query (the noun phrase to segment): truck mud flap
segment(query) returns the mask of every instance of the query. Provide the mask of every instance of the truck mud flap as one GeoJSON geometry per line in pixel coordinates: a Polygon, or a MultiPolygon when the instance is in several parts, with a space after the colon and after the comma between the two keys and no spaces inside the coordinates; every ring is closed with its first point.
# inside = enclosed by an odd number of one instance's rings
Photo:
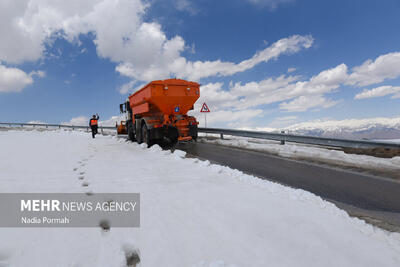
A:
{"type": "Polygon", "coordinates": [[[151,128],[150,131],[150,138],[153,140],[162,140],[167,139],[171,142],[175,142],[178,138],[179,134],[177,128],[169,126],[170,127],[151,128]]]}
{"type": "Polygon", "coordinates": [[[198,126],[196,125],[189,125],[189,137],[190,135],[193,139],[197,139],[198,135],[198,126]]]}

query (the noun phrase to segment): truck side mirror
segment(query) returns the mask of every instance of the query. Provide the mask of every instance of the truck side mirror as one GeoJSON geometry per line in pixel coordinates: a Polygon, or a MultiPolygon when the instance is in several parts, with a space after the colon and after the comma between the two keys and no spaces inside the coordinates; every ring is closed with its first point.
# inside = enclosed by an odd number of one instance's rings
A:
{"type": "Polygon", "coordinates": [[[125,113],[126,112],[124,108],[124,105],[126,104],[120,104],[120,113],[125,113]]]}

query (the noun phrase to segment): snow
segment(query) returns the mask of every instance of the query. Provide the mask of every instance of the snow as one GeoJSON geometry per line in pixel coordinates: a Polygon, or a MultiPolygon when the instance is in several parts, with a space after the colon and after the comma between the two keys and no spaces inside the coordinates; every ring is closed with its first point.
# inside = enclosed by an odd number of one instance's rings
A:
{"type": "Polygon", "coordinates": [[[369,139],[367,140],[376,139],[396,139],[400,138],[400,116],[389,118],[378,117],[374,118],[356,119],[333,120],[331,119],[322,119],[305,122],[301,122],[286,126],[291,121],[296,118],[292,116],[278,118],[274,124],[281,125],[281,128],[262,127],[248,128],[250,127],[240,128],[244,130],[274,132],[280,133],[282,129],[287,133],[311,136],[315,136],[339,138],[360,140],[369,139]]]}
{"type": "MultiPolygon", "coordinates": [[[[335,120],[331,119],[315,120],[306,122],[302,122],[291,125],[284,128],[292,132],[313,131],[348,131],[352,132],[359,131],[366,131],[372,128],[387,128],[400,129],[400,116],[391,118],[383,117],[370,118],[360,119],[353,119],[335,120]]],[[[275,129],[266,127],[265,128],[259,127],[252,130],[263,131],[280,131],[279,129],[275,129]]]]}
{"type": "Polygon", "coordinates": [[[287,128],[292,131],[305,130],[313,130],[336,131],[365,131],[372,128],[382,127],[387,128],[391,128],[400,129],[400,117],[387,118],[383,117],[376,117],[378,118],[356,119],[334,120],[319,120],[295,124],[287,128]]]}
{"type": "Polygon", "coordinates": [[[247,175],[239,171],[193,158],[186,158],[184,151],[163,151],[157,145],[150,148],[110,136],[100,136],[92,140],[89,133],[67,131],[1,131],[0,136],[0,192],[116,192],[139,192],[141,196],[141,228],[113,228],[107,233],[98,228],[0,228],[0,266],[126,266],[126,255],[135,252],[140,256],[140,266],[194,266],[199,267],[254,266],[400,266],[400,234],[386,232],[350,216],[332,204],[306,191],[294,189],[247,175]],[[84,181],[90,183],[88,187],[81,187],[80,173],[84,174],[84,181]]]}
{"type": "Polygon", "coordinates": [[[267,141],[258,139],[237,137],[231,137],[231,139],[211,139],[207,140],[203,139],[200,141],[204,142],[217,144],[265,152],[288,158],[303,159],[314,161],[318,161],[336,165],[342,165],[366,169],[386,171],[400,171],[400,157],[386,158],[379,158],[365,155],[347,154],[342,151],[326,148],[308,145],[289,143],[281,146],[279,142],[273,141],[267,141]]]}

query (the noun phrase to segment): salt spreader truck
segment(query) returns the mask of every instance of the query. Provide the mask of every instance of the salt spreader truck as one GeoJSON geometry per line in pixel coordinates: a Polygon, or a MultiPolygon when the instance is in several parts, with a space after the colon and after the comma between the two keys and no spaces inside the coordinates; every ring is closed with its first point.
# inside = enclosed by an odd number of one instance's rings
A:
{"type": "Polygon", "coordinates": [[[127,113],[127,119],[125,123],[121,122],[117,129],[119,134],[126,130],[130,140],[140,143],[145,143],[149,146],[155,143],[168,143],[173,144],[178,142],[196,140],[198,135],[198,123],[195,117],[186,115],[188,111],[194,109],[194,104],[200,96],[200,86],[197,82],[192,82],[179,79],[169,79],[165,80],[159,80],[151,82],[136,92],[129,96],[126,102],[120,105],[120,109],[121,113],[127,113]]]}

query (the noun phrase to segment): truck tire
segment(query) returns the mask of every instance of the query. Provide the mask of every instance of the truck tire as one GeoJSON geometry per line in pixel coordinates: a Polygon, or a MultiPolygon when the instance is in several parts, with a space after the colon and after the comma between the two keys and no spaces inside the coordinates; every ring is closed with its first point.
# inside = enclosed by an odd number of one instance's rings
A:
{"type": "Polygon", "coordinates": [[[131,121],[130,120],[127,124],[128,137],[132,142],[136,141],[135,130],[134,126],[135,127],[131,121]]]}
{"type": "Polygon", "coordinates": [[[143,143],[147,144],[147,145],[149,148],[152,144],[152,140],[150,139],[150,135],[148,129],[147,130],[147,125],[145,123],[142,125],[141,138],[143,143]]]}

